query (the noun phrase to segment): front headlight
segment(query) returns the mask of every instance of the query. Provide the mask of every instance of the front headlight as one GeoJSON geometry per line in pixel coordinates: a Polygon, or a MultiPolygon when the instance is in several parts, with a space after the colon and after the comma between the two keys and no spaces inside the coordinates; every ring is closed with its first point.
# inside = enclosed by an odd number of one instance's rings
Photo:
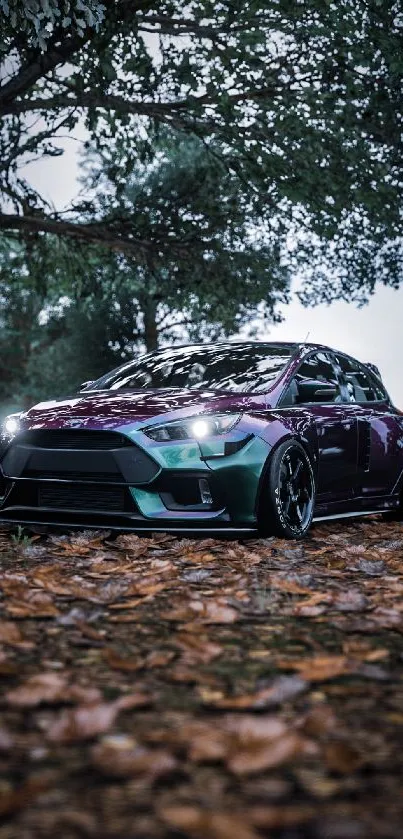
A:
{"type": "Polygon", "coordinates": [[[0,429],[0,434],[1,440],[7,442],[11,440],[18,432],[20,428],[19,414],[7,416],[0,429]]]}
{"type": "Polygon", "coordinates": [[[152,439],[158,442],[177,440],[202,439],[207,437],[214,436],[228,432],[240,421],[241,413],[235,414],[199,416],[184,420],[169,422],[161,425],[153,426],[143,429],[143,433],[152,439]]]}

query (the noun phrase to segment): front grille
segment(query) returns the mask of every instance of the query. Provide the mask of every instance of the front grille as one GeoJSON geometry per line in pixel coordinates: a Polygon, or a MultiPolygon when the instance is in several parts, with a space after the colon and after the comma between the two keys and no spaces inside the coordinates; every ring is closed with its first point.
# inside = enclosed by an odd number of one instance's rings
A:
{"type": "Polygon", "coordinates": [[[110,484],[127,484],[131,485],[148,483],[156,477],[160,470],[159,465],[146,452],[127,437],[117,432],[63,429],[27,431],[15,437],[2,459],[2,470],[5,476],[14,479],[35,480],[64,480],[88,483],[92,482],[110,484]]]}
{"type": "Polygon", "coordinates": [[[78,481],[86,483],[90,482],[109,483],[123,483],[123,476],[117,472],[97,472],[67,471],[57,470],[45,471],[30,469],[26,469],[22,477],[37,480],[47,480],[51,479],[55,480],[78,481]]]}
{"type": "Polygon", "coordinates": [[[132,445],[131,441],[123,435],[117,432],[91,430],[71,429],[43,429],[23,432],[15,438],[15,442],[30,445],[41,448],[60,449],[103,450],[114,449],[132,445]]]}
{"type": "Polygon", "coordinates": [[[124,488],[117,487],[111,488],[110,487],[96,488],[92,486],[64,486],[60,485],[44,486],[39,485],[38,490],[38,506],[64,509],[87,510],[111,512],[123,512],[127,506],[125,502],[126,498],[126,492],[124,488]]]}

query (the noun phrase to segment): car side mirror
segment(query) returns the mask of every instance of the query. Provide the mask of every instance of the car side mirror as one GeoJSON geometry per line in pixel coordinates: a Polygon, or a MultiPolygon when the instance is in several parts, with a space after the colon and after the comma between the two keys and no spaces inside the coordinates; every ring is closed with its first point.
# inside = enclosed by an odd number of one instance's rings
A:
{"type": "Polygon", "coordinates": [[[319,402],[334,402],[335,398],[339,395],[338,389],[334,387],[326,387],[315,390],[314,395],[314,400],[312,401],[319,402]]]}

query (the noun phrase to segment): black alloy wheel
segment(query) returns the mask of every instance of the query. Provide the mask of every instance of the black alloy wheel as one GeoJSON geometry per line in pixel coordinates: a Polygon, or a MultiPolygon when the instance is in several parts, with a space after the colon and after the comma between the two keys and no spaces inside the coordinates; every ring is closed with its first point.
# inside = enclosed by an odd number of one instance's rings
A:
{"type": "Polygon", "coordinates": [[[304,448],[295,440],[291,439],[286,441],[275,450],[266,473],[259,509],[259,529],[266,534],[276,535],[291,539],[300,539],[304,537],[311,525],[315,500],[315,480],[310,460],[304,448]]]}

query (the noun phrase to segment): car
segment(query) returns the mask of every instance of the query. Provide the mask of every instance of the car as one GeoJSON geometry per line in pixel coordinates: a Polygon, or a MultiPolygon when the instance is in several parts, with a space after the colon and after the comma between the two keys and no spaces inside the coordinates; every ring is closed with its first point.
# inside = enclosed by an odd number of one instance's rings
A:
{"type": "Polygon", "coordinates": [[[304,537],[313,521],[378,513],[402,514],[403,460],[403,414],[392,405],[377,368],[322,345],[243,341],[164,348],[133,359],[95,381],[84,383],[75,396],[39,403],[26,412],[10,416],[3,425],[0,440],[0,521],[9,523],[150,531],[213,533],[259,533],[295,539],[304,537]]]}

